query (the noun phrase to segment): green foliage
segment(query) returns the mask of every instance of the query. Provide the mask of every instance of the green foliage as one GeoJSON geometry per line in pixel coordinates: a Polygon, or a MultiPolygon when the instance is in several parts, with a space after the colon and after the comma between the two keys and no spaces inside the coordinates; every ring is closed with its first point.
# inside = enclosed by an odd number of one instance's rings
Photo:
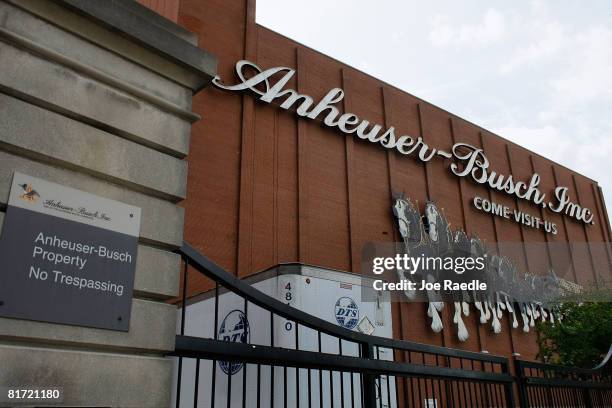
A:
{"type": "Polygon", "coordinates": [[[538,333],[538,340],[540,351],[539,357],[548,363],[587,368],[591,368],[600,363],[608,351],[612,342],[612,302],[594,302],[592,303],[566,303],[562,305],[560,310],[563,316],[563,320],[554,324],[539,322],[536,328],[538,333]]]}

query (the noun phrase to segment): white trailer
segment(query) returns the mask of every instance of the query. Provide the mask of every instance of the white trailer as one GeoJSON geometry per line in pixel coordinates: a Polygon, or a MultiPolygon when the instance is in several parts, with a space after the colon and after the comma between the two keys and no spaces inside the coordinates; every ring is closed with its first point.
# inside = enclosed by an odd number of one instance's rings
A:
{"type": "MultiPolygon", "coordinates": [[[[392,320],[389,299],[382,296],[379,301],[361,302],[361,284],[371,284],[359,275],[295,264],[279,266],[244,280],[262,292],[307,313],[349,329],[387,338],[392,338],[392,320]]],[[[258,388],[262,408],[270,406],[272,393],[275,407],[283,407],[285,403],[285,369],[286,371],[287,407],[295,407],[299,398],[301,407],[308,407],[309,392],[312,407],[331,407],[331,397],[334,407],[341,407],[341,389],[343,390],[345,406],[360,407],[361,391],[358,375],[335,372],[330,379],[330,373],[326,371],[277,367],[261,366],[258,373],[257,365],[216,361],[215,366],[215,407],[227,407],[228,385],[231,380],[230,407],[242,407],[244,389],[246,406],[256,406],[258,388]],[[322,405],[318,404],[322,394],[322,405]],[[310,389],[307,383],[310,375],[310,389]]],[[[250,303],[245,307],[245,300],[234,293],[219,289],[217,339],[270,346],[279,347],[296,349],[295,323],[275,315],[272,321],[270,312],[250,303]]],[[[214,339],[215,303],[214,290],[191,299],[185,310],[185,335],[214,339]]],[[[181,380],[181,407],[194,407],[195,359],[184,359],[181,380]]],[[[198,407],[211,407],[213,361],[201,360],[199,378],[198,407]]],[[[396,408],[394,378],[383,376],[377,382],[377,396],[383,408],[396,408]]],[[[315,330],[300,326],[298,332],[299,349],[317,352],[319,344],[318,335],[315,330]]],[[[337,338],[321,334],[321,352],[339,354],[340,345],[337,338]]],[[[342,341],[342,355],[358,356],[357,344],[342,341]]],[[[379,359],[392,360],[392,350],[380,348],[379,359]]],[[[177,364],[175,360],[174,383],[176,388],[177,364]]],[[[181,310],[178,310],[178,320],[180,325],[181,310]]],[[[172,401],[174,405],[176,389],[174,389],[172,401]]]]}

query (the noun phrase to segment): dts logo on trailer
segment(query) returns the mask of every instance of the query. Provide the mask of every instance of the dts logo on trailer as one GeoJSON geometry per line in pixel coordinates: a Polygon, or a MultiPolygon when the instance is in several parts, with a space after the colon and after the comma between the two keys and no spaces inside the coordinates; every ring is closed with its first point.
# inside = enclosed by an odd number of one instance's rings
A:
{"type": "Polygon", "coordinates": [[[353,329],[357,325],[359,318],[359,310],[356,303],[352,299],[348,297],[342,297],[337,300],[335,307],[335,316],[337,321],[339,325],[347,329],[353,329]]]}
{"type": "MultiPolygon", "coordinates": [[[[218,336],[220,340],[231,342],[239,342],[245,344],[249,343],[250,337],[250,328],[248,320],[245,314],[239,310],[233,310],[228,313],[223,320],[219,329],[218,336]]],[[[224,373],[228,375],[233,375],[240,371],[244,363],[223,361],[219,361],[219,366],[224,373]]]]}
{"type": "Polygon", "coordinates": [[[40,195],[34,190],[30,184],[20,184],[19,186],[22,188],[23,192],[19,197],[21,199],[25,201],[32,202],[36,202],[40,195]]]}

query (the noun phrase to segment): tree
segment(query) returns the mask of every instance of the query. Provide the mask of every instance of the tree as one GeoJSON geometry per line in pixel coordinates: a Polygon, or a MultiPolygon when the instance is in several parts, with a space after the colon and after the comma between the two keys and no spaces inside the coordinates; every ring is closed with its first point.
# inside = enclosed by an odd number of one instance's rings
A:
{"type": "Polygon", "coordinates": [[[538,340],[540,350],[539,357],[548,363],[587,368],[591,368],[598,364],[607,353],[612,342],[612,303],[604,301],[602,302],[574,303],[564,303],[559,310],[563,317],[562,322],[557,322],[553,325],[549,322],[539,322],[537,326],[538,340]]]}

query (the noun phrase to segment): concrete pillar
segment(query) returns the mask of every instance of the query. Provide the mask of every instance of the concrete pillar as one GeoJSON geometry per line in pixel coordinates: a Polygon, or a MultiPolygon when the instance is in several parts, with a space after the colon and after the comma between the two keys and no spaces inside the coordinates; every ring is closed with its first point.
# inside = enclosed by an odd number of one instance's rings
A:
{"type": "MultiPolygon", "coordinates": [[[[92,1],[88,0],[0,0],[0,226],[3,220],[13,171],[19,172],[143,208],[129,332],[123,332],[5,318],[0,318],[0,386],[35,387],[63,387],[62,405],[160,407],[170,405],[171,360],[163,356],[173,349],[176,324],[176,307],[164,302],[178,294],[180,259],[172,250],[182,245],[184,214],[178,203],[186,196],[187,161],[191,124],[200,118],[190,110],[192,94],[208,85],[216,70],[216,59],[197,47],[195,36],[131,0],[92,1]]],[[[0,258],[0,285],[3,263],[0,258]]]]}

